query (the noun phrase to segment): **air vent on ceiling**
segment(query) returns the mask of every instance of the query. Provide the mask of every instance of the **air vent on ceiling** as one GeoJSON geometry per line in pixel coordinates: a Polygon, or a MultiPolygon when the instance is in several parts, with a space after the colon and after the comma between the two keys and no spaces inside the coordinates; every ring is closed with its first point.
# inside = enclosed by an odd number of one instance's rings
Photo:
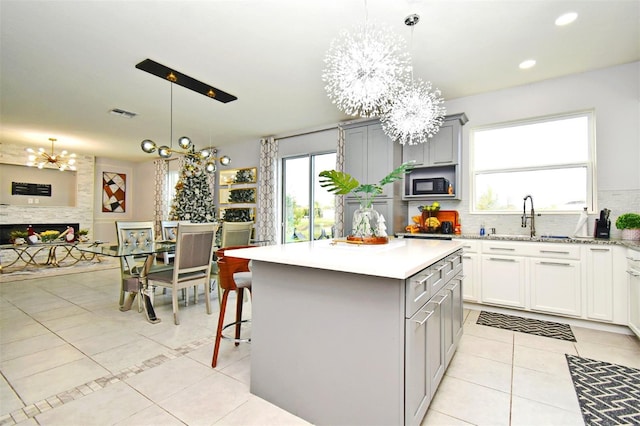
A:
{"type": "Polygon", "coordinates": [[[114,115],[120,116],[124,118],[132,118],[136,116],[137,115],[136,113],[116,108],[113,109],[109,111],[109,112],[114,115]]]}

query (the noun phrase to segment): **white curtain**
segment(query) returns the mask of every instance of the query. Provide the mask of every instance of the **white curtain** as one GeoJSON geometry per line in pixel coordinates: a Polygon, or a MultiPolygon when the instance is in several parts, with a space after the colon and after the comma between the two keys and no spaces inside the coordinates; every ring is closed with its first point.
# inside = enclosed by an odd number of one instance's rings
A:
{"type": "Polygon", "coordinates": [[[161,221],[166,219],[168,208],[168,204],[166,186],[168,170],[168,164],[166,160],[160,159],[154,160],[155,170],[154,189],[155,209],[154,213],[155,235],[161,235],[161,221]]]}
{"type": "MultiPolygon", "coordinates": [[[[344,213],[344,204],[345,196],[337,195],[335,201],[335,233],[334,237],[342,237],[344,234],[344,225],[343,221],[344,213]]],[[[338,126],[338,135],[336,155],[336,171],[344,171],[345,145],[344,129],[340,126],[338,126]]]]}
{"type": "Polygon", "coordinates": [[[272,137],[260,139],[260,159],[258,175],[258,184],[257,217],[256,219],[257,229],[257,240],[264,241],[268,244],[276,244],[277,232],[277,167],[278,141],[272,137]]]}

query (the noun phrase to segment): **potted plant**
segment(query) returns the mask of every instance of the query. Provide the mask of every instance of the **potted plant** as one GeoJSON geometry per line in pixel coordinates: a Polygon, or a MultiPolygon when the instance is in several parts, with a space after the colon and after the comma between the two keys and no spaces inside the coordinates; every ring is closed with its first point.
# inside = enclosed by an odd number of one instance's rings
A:
{"type": "Polygon", "coordinates": [[[371,184],[361,184],[357,180],[347,173],[334,170],[328,170],[320,172],[320,186],[337,195],[346,195],[351,193],[358,199],[360,207],[353,215],[353,233],[347,237],[348,241],[360,242],[367,244],[383,244],[388,242],[384,218],[371,207],[375,196],[382,194],[384,185],[402,179],[403,175],[413,169],[413,162],[406,162],[395,169],[377,183],[371,184]]]}
{"type": "Polygon", "coordinates": [[[615,224],[617,229],[622,230],[622,239],[627,240],[640,240],[640,214],[634,213],[624,213],[617,218],[615,224]]]}
{"type": "Polygon", "coordinates": [[[25,244],[28,233],[25,231],[18,230],[14,230],[10,232],[10,242],[16,245],[20,245],[25,244]]]}
{"type": "Polygon", "coordinates": [[[79,229],[77,232],[77,237],[79,241],[84,242],[89,241],[88,235],[89,231],[88,229],[79,229]]]}

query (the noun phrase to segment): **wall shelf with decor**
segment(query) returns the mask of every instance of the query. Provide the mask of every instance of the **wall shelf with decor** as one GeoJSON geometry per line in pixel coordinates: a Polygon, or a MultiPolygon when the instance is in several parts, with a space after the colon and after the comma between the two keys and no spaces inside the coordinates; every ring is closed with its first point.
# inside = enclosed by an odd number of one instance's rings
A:
{"type": "Polygon", "coordinates": [[[251,221],[255,221],[256,213],[257,189],[257,170],[254,166],[253,168],[242,168],[223,170],[219,172],[219,202],[220,206],[219,213],[219,218],[224,221],[236,222],[251,221]]]}

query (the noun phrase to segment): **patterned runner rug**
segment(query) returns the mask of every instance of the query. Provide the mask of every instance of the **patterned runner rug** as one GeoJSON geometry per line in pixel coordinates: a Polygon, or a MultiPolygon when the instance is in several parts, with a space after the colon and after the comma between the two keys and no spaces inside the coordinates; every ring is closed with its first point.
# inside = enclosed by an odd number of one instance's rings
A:
{"type": "Polygon", "coordinates": [[[565,354],[584,420],[586,425],[640,425],[640,370],[618,365],[565,354]]]}
{"type": "Polygon", "coordinates": [[[478,319],[477,324],[531,334],[575,342],[576,340],[569,325],[555,322],[526,318],[504,314],[485,311],[481,311],[478,319]]]}

